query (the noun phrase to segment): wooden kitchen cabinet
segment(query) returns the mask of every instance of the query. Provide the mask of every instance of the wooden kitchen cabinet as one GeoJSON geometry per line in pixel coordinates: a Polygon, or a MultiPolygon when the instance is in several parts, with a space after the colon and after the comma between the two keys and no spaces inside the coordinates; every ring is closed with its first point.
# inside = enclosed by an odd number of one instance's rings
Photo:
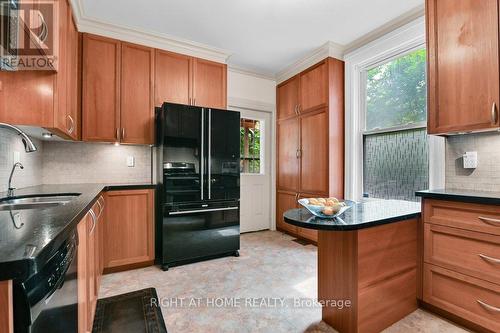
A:
{"type": "Polygon", "coordinates": [[[0,313],[0,332],[5,333],[14,333],[13,303],[13,280],[8,280],[6,281],[0,281],[0,309],[2,310],[0,313]]]}
{"type": "Polygon", "coordinates": [[[292,225],[285,222],[283,216],[284,212],[290,209],[297,208],[297,197],[296,193],[290,192],[283,192],[279,191],[277,194],[277,207],[276,211],[277,213],[276,220],[276,224],[279,229],[293,234],[297,234],[297,227],[292,225]]]}
{"type": "Polygon", "coordinates": [[[121,125],[121,142],[132,144],[154,144],[154,57],[155,56],[154,49],[133,44],[126,43],[122,43],[121,48],[120,103],[121,111],[120,115],[121,125]]]}
{"type": "MultiPolygon", "coordinates": [[[[285,197],[281,193],[289,193],[288,200],[292,197],[326,197],[333,196],[343,200],[344,192],[344,101],[344,63],[338,59],[328,58],[277,86],[277,108],[278,112],[277,133],[277,207],[284,207],[285,197]]],[[[317,242],[317,232],[300,228],[296,228],[292,231],[286,229],[287,226],[277,224],[278,228],[312,241],[317,242]]],[[[292,206],[288,202],[287,207],[295,207],[297,202],[292,206]]]]}
{"type": "Polygon", "coordinates": [[[111,191],[106,193],[106,200],[104,236],[104,268],[105,272],[112,272],[135,267],[147,266],[153,263],[154,259],[154,190],[126,190],[124,191],[111,191]]]}
{"type": "Polygon", "coordinates": [[[71,9],[67,1],[57,1],[59,20],[56,30],[59,40],[57,55],[57,71],[48,71],[40,70],[30,71],[26,70],[10,72],[0,71],[0,121],[15,125],[21,125],[45,128],[49,131],[65,139],[78,140],[80,136],[80,95],[79,91],[80,69],[80,35],[77,30],[72,16],[71,9]]]}
{"type": "Polygon", "coordinates": [[[117,142],[120,138],[120,65],[121,57],[120,42],[113,39],[87,34],[83,35],[83,54],[82,111],[82,137],[84,141],[117,142]]]}
{"type": "Polygon", "coordinates": [[[428,72],[428,134],[445,134],[475,131],[493,130],[499,128],[499,117],[498,112],[500,95],[499,44],[499,5],[497,0],[472,1],[468,0],[426,0],[428,72]]]}
{"type": "Polygon", "coordinates": [[[160,50],[156,50],[155,91],[155,106],[160,107],[164,102],[168,102],[221,109],[227,108],[227,65],[197,58],[160,50]]]}

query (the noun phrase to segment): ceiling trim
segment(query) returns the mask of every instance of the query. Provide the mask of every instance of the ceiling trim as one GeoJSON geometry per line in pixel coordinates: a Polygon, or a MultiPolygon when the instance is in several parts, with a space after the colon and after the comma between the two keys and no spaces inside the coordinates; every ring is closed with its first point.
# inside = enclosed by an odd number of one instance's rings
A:
{"type": "Polygon", "coordinates": [[[83,0],[70,0],[71,6],[73,10],[73,14],[78,31],[90,33],[129,42],[192,56],[222,63],[226,63],[231,54],[229,51],[184,39],[143,29],[122,25],[94,19],[85,14],[83,4],[83,0]]]}
{"type": "Polygon", "coordinates": [[[230,71],[236,73],[243,74],[248,76],[252,76],[257,78],[275,81],[275,75],[272,73],[261,72],[231,64],[228,64],[228,71],[230,71]]]}
{"type": "Polygon", "coordinates": [[[315,50],[309,54],[295,62],[291,65],[280,71],[276,75],[276,80],[278,84],[288,79],[301,72],[324,59],[328,57],[332,57],[338,59],[343,60],[343,58],[345,47],[339,44],[337,44],[331,41],[328,41],[320,47],[315,50]]]}

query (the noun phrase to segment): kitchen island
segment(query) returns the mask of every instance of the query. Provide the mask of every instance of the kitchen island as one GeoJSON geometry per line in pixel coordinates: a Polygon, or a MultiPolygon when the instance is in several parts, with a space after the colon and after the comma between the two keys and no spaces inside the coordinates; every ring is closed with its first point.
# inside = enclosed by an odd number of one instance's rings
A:
{"type": "Polygon", "coordinates": [[[293,209],[284,213],[284,219],[287,223],[304,228],[319,230],[318,247],[318,297],[323,306],[322,317],[325,322],[341,333],[358,332],[379,332],[417,309],[417,274],[419,263],[417,259],[418,220],[421,208],[419,203],[396,200],[376,200],[359,203],[354,203],[351,208],[338,217],[331,219],[322,219],[314,216],[305,209],[293,209]]]}

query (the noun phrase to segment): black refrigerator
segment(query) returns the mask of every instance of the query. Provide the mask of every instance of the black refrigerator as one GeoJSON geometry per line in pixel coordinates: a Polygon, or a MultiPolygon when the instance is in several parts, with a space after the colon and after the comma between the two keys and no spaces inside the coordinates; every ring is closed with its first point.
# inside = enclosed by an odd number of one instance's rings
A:
{"type": "Polygon", "coordinates": [[[164,103],[161,108],[156,109],[157,140],[156,138],[157,160],[156,167],[158,183],[156,206],[156,253],[157,263],[165,270],[173,266],[229,255],[237,256],[240,245],[240,112],[169,103],[164,103]]]}

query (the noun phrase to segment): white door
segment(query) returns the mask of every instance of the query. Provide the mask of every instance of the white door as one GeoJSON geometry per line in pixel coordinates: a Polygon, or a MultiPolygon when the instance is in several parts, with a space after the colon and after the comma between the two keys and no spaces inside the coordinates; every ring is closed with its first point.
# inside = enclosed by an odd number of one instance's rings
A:
{"type": "Polygon", "coordinates": [[[241,113],[242,125],[241,124],[242,138],[241,142],[242,148],[242,168],[240,190],[241,188],[240,203],[240,224],[241,232],[247,232],[271,229],[271,184],[272,180],[271,173],[271,155],[272,131],[271,114],[267,112],[254,111],[239,109],[241,113]]]}

